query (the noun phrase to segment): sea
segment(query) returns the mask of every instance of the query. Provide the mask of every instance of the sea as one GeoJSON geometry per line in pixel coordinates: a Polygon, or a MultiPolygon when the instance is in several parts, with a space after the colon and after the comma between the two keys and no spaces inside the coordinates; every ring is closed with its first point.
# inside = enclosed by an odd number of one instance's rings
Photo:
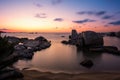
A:
{"type": "MultiPolygon", "coordinates": [[[[64,73],[76,73],[93,72],[120,72],[120,55],[118,55],[107,53],[86,53],[79,50],[77,50],[76,46],[70,45],[65,45],[60,42],[63,40],[68,40],[69,38],[70,33],[24,33],[20,32],[22,33],[2,33],[2,36],[13,36],[21,38],[26,38],[33,39],[39,36],[43,36],[44,37],[51,42],[52,45],[48,48],[40,51],[35,52],[33,58],[30,60],[20,60],[14,64],[14,68],[15,67],[21,70],[26,69],[31,70],[35,70],[43,72],[48,72],[59,73],[63,72],[64,73]],[[87,68],[79,64],[81,63],[81,62],[85,60],[85,59],[89,59],[93,61],[94,65],[90,68],[87,68]]],[[[120,51],[120,38],[115,37],[111,37],[105,36],[104,39],[104,45],[107,46],[116,46],[120,51]]]]}

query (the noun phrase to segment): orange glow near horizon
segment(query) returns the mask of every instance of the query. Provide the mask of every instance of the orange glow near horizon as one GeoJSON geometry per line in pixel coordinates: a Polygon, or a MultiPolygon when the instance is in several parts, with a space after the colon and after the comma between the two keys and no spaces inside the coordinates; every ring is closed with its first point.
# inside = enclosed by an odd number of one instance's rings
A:
{"type": "MultiPolygon", "coordinates": [[[[112,5],[112,6],[107,3],[102,7],[106,7],[105,11],[101,11],[100,7],[102,6],[100,5],[98,3],[98,0],[96,3],[87,1],[85,1],[86,5],[84,5],[82,4],[82,0],[62,0],[62,2],[54,4],[51,4],[51,0],[16,0],[12,1],[6,0],[0,0],[0,31],[11,32],[71,32],[72,29],[76,29],[79,32],[90,30],[98,32],[115,32],[120,31],[119,14],[116,14],[114,17],[117,19],[112,21],[109,15],[114,14],[117,12],[114,8],[116,8],[116,6],[112,5]],[[103,19],[104,15],[105,17],[107,14],[109,19],[103,19]],[[107,8],[106,6],[108,4],[110,9],[107,8]],[[80,12],[83,14],[78,14],[76,13],[80,12]],[[95,7],[91,7],[94,5],[96,5],[97,6],[95,7]],[[111,10],[111,12],[107,11],[107,10],[111,10]],[[105,27],[105,25],[108,25],[108,27],[105,27]],[[109,24],[112,22],[113,22],[113,24],[109,24]],[[95,8],[95,10],[93,9],[95,8]],[[99,16],[98,14],[99,12],[99,16]],[[36,5],[37,4],[39,5],[36,5]]],[[[100,2],[103,3],[101,0],[100,2]]]]}

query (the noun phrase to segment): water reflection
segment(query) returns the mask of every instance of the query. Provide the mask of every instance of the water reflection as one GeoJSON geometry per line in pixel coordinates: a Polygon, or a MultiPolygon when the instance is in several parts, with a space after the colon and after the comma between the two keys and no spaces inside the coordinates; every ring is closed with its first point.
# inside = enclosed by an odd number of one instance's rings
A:
{"type": "MultiPolygon", "coordinates": [[[[50,48],[40,51],[36,52],[34,55],[32,60],[30,61],[25,63],[25,61],[19,61],[16,66],[29,67],[33,69],[36,69],[44,72],[48,71],[53,72],[66,72],[75,73],[95,71],[120,71],[120,63],[119,65],[120,60],[120,56],[116,56],[111,54],[105,53],[93,53],[86,51],[88,50],[82,50],[84,51],[78,50],[75,46],[69,45],[64,45],[60,43],[63,39],[68,39],[65,37],[66,38],[61,37],[61,36],[49,34],[49,37],[47,34],[45,34],[47,38],[51,40],[52,42],[52,46],[50,48]],[[89,69],[85,67],[80,65],[80,63],[86,59],[90,59],[95,64],[89,69]],[[51,38],[50,35],[51,35],[53,36],[51,38]]],[[[104,38],[105,44],[103,45],[108,46],[110,46],[109,45],[118,47],[119,51],[120,49],[120,39],[116,38],[106,37],[104,38]]],[[[65,36],[67,36],[66,34],[65,36]]]]}

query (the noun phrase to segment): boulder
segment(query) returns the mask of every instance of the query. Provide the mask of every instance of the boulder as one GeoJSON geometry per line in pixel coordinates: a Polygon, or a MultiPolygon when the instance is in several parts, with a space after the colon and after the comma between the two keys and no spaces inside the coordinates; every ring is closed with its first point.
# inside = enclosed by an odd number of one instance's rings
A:
{"type": "Polygon", "coordinates": [[[47,39],[43,38],[45,37],[40,36],[36,38],[35,39],[35,40],[44,41],[48,42],[47,41],[47,39]]]}
{"type": "Polygon", "coordinates": [[[64,44],[69,44],[69,42],[64,40],[60,42],[64,44]]]}
{"type": "Polygon", "coordinates": [[[79,64],[87,68],[91,68],[93,66],[93,62],[91,60],[87,60],[87,59],[83,61],[79,64]]]}
{"type": "Polygon", "coordinates": [[[35,40],[27,40],[29,41],[25,41],[24,44],[23,42],[24,46],[29,47],[35,47],[39,46],[40,42],[39,44],[39,41],[35,40]]]}
{"type": "Polygon", "coordinates": [[[20,39],[16,37],[12,37],[8,36],[7,39],[9,43],[11,43],[16,44],[20,42],[20,39]]]}
{"type": "Polygon", "coordinates": [[[104,46],[104,51],[106,52],[115,54],[120,55],[120,52],[117,47],[111,46],[104,46]]]}
{"type": "Polygon", "coordinates": [[[22,43],[29,40],[28,38],[20,38],[20,42],[22,42],[22,43]]]}
{"type": "Polygon", "coordinates": [[[82,32],[82,34],[84,46],[103,46],[103,37],[99,34],[95,32],[91,31],[84,31],[86,32],[82,32]]]}
{"type": "Polygon", "coordinates": [[[27,47],[23,45],[18,45],[20,44],[14,46],[15,51],[16,50],[23,50],[27,49],[27,47]]]}
{"type": "Polygon", "coordinates": [[[78,35],[76,30],[72,30],[71,36],[69,37],[71,41],[71,44],[76,44],[76,42],[78,39],[78,35]]]}

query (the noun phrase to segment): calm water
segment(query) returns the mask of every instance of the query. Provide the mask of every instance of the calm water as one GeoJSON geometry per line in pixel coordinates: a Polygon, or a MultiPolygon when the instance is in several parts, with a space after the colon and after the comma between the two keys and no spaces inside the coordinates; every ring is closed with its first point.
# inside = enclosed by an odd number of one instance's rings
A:
{"type": "MultiPolygon", "coordinates": [[[[36,37],[41,35],[45,37],[49,40],[51,40],[52,44],[50,48],[41,51],[35,52],[35,53],[32,60],[27,61],[21,60],[18,61],[15,65],[15,67],[22,69],[23,68],[28,68],[37,70],[45,72],[61,72],[78,73],[84,72],[99,71],[116,71],[114,72],[120,71],[120,56],[112,55],[114,54],[102,53],[87,53],[80,51],[77,50],[75,46],[69,45],[64,45],[60,43],[63,39],[64,40],[68,39],[68,35],[70,35],[66,33],[60,34],[62,33],[53,33],[49,34],[45,33],[32,34],[24,33],[4,33],[7,35],[12,36],[23,37],[27,37],[33,39],[36,37]],[[92,60],[94,64],[92,68],[89,69],[82,66],[80,64],[81,60],[82,61],[86,59],[90,59],[92,60]],[[64,35],[65,37],[63,38],[60,36],[64,35]]],[[[115,37],[104,37],[104,45],[116,46],[120,51],[120,39],[115,37]]]]}

